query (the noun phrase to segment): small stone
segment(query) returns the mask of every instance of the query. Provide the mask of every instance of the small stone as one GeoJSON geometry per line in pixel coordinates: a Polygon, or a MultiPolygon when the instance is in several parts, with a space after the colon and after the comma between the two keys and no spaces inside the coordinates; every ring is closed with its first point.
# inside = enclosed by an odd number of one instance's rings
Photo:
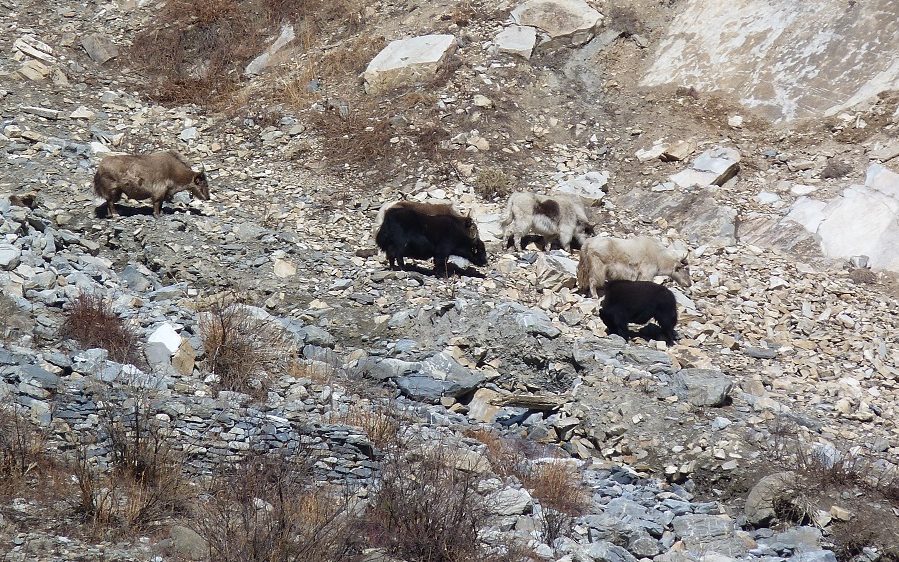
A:
{"type": "Polygon", "coordinates": [[[21,254],[21,250],[11,244],[0,244],[0,269],[10,271],[16,268],[19,264],[21,254]]]}
{"type": "Polygon", "coordinates": [[[475,94],[473,98],[473,102],[475,106],[482,108],[488,109],[493,107],[494,103],[491,99],[483,95],[479,94],[475,94]]]}
{"type": "Polygon", "coordinates": [[[287,278],[296,275],[297,269],[293,263],[287,260],[276,258],[274,262],[274,275],[279,278],[287,278]]]}
{"type": "Polygon", "coordinates": [[[842,507],[838,506],[831,506],[830,513],[833,517],[835,519],[842,521],[850,521],[852,518],[852,513],[848,510],[842,507]]]}

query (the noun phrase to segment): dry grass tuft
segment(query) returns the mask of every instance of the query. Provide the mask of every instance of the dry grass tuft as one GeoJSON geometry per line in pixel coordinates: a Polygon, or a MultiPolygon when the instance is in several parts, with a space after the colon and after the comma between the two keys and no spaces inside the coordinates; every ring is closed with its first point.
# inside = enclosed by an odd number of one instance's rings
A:
{"type": "Polygon", "coordinates": [[[287,369],[292,352],[291,343],[281,327],[269,320],[255,317],[249,308],[223,298],[214,301],[199,315],[199,328],[203,341],[206,358],[206,369],[218,378],[217,388],[226,390],[249,393],[258,396],[263,396],[273,373],[287,369]]]}
{"type": "Polygon", "coordinates": [[[77,341],[82,348],[102,348],[107,350],[110,358],[120,363],[130,363],[140,366],[143,362],[138,346],[138,334],[131,328],[114,312],[110,303],[102,297],[88,293],[82,293],[72,303],[71,308],[67,311],[65,320],[60,330],[60,336],[77,341]]]}
{"type": "Polygon", "coordinates": [[[474,180],[474,185],[477,192],[481,197],[488,201],[503,199],[508,197],[512,189],[512,181],[511,177],[498,168],[492,167],[488,167],[480,170],[474,180]]]}

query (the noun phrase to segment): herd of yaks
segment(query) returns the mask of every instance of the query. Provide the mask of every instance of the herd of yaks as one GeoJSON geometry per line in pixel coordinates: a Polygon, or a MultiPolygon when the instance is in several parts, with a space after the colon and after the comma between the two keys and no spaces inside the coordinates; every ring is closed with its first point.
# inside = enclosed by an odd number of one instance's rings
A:
{"type": "MultiPolygon", "coordinates": [[[[502,224],[502,238],[507,246],[524,247],[523,239],[530,234],[541,237],[545,245],[556,245],[573,251],[579,246],[580,259],[577,269],[578,289],[594,298],[604,297],[599,314],[609,333],[630,338],[629,324],[644,324],[655,318],[662,339],[672,346],[676,337],[677,312],[675,296],[669,289],[652,281],[657,276],[667,276],[683,287],[691,285],[686,253],[667,248],[653,238],[641,236],[626,239],[597,236],[579,196],[561,193],[543,195],[516,191],[509,198],[502,224]]],[[[473,218],[462,214],[450,203],[433,203],[399,200],[387,203],[379,210],[373,230],[377,246],[386,254],[389,268],[406,268],[404,259],[433,260],[435,275],[447,275],[453,263],[483,267],[488,264],[488,255],[473,218]]],[[[160,216],[162,203],[183,190],[202,200],[209,200],[209,185],[204,171],[196,172],[178,152],[162,151],[141,155],[109,155],[102,160],[94,177],[94,193],[105,199],[109,217],[116,214],[115,204],[124,195],[137,200],[151,199],[155,216],[160,216]]]]}

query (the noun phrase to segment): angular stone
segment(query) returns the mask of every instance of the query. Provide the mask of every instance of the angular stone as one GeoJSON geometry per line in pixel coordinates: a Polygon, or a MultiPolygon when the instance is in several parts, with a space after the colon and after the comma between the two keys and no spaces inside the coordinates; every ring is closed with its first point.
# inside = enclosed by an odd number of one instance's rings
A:
{"type": "Polygon", "coordinates": [[[763,477],[752,489],[748,494],[744,508],[744,512],[748,523],[756,527],[764,526],[772,522],[776,515],[774,505],[776,501],[785,499],[789,494],[796,481],[796,475],[792,472],[780,472],[763,477]]]}
{"type": "Polygon", "coordinates": [[[893,140],[885,145],[873,151],[869,155],[871,158],[879,160],[882,162],[886,162],[899,156],[899,140],[893,140]]]}
{"type": "Polygon", "coordinates": [[[740,154],[736,149],[727,147],[716,147],[702,153],[694,160],[689,168],[671,176],[670,180],[681,188],[702,187],[713,185],[720,186],[736,175],[739,170],[740,154]]]}
{"type": "Polygon", "coordinates": [[[128,264],[122,271],[119,277],[122,282],[129,288],[138,292],[145,292],[153,286],[150,280],[139,268],[143,269],[143,266],[135,266],[128,264]]]}
{"type": "Polygon", "coordinates": [[[293,263],[287,260],[275,258],[273,267],[274,275],[279,278],[287,278],[296,275],[297,269],[293,263]]]}
{"type": "Polygon", "coordinates": [[[182,375],[187,376],[192,373],[195,365],[196,353],[193,347],[187,339],[184,339],[172,359],[172,365],[182,375]]]}
{"type": "Polygon", "coordinates": [[[98,33],[95,33],[84,36],[82,40],[82,46],[91,58],[96,62],[101,65],[110,60],[118,56],[118,49],[112,41],[105,35],[98,33]]]}
{"type": "Polygon", "coordinates": [[[610,173],[606,171],[592,171],[562,182],[557,186],[556,190],[563,193],[567,193],[577,195],[584,199],[590,206],[597,205],[606,196],[606,185],[610,177],[610,173]]]}
{"type": "Polygon", "coordinates": [[[457,44],[454,35],[428,35],[392,41],[370,62],[363,75],[365,82],[365,90],[369,93],[378,93],[390,90],[401,86],[424,82],[432,79],[455,51],[457,44]]]}
{"type": "Polygon", "coordinates": [[[493,423],[496,419],[502,408],[492,403],[493,399],[497,399],[502,396],[499,392],[486,388],[482,388],[475,391],[471,401],[468,405],[468,416],[473,419],[486,423],[493,423]]]}
{"type": "Polygon", "coordinates": [[[11,244],[0,244],[0,269],[10,271],[14,269],[19,265],[21,254],[21,250],[11,244]]]}
{"type": "Polygon", "coordinates": [[[155,329],[148,339],[148,343],[155,343],[157,342],[163,344],[168,351],[170,356],[176,352],[180,346],[182,341],[181,337],[172,325],[166,322],[155,329]]]}
{"type": "Polygon", "coordinates": [[[733,380],[719,371],[704,369],[682,369],[675,374],[673,380],[673,390],[680,398],[696,406],[705,406],[716,407],[724,405],[733,387],[733,380]]]}
{"type": "Polygon", "coordinates": [[[525,514],[533,506],[533,501],[529,493],[523,489],[506,488],[489,495],[486,499],[486,504],[491,513],[502,516],[525,514]]]}
{"type": "Polygon", "coordinates": [[[732,99],[742,100],[755,111],[772,120],[789,119],[821,119],[859,105],[883,92],[895,89],[899,83],[899,65],[895,64],[896,29],[881,22],[882,15],[896,21],[896,0],[873,0],[853,5],[858,8],[847,22],[843,9],[847,4],[842,0],[822,0],[813,3],[791,4],[753,0],[736,0],[723,9],[723,3],[690,0],[681,4],[656,48],[656,55],[640,81],[641,86],[692,85],[700,92],[725,91],[732,99]],[[825,29],[840,29],[839,33],[821,34],[825,29]],[[790,68],[788,75],[776,69],[790,68]],[[828,68],[827,74],[819,71],[828,68]]]}
{"type": "Polygon", "coordinates": [[[494,43],[500,53],[510,54],[520,56],[526,59],[530,58],[536,44],[537,36],[537,32],[536,28],[528,26],[511,25],[503,29],[494,39],[494,43]]]}
{"type": "Polygon", "coordinates": [[[577,262],[571,259],[560,256],[541,253],[538,257],[535,266],[538,287],[556,292],[563,288],[575,289],[577,285],[576,274],[577,262]]]}
{"type": "Polygon", "coordinates": [[[518,25],[535,27],[548,35],[549,39],[543,45],[547,46],[564,45],[579,45],[587,42],[592,38],[603,19],[602,15],[583,0],[527,0],[511,11],[512,21],[518,25]]]}
{"type": "Polygon", "coordinates": [[[244,74],[250,76],[259,74],[263,71],[270,65],[273,58],[281,49],[294,40],[295,36],[294,27],[288,23],[282,26],[279,36],[272,45],[268,47],[265,51],[250,62],[245,69],[244,74]]]}

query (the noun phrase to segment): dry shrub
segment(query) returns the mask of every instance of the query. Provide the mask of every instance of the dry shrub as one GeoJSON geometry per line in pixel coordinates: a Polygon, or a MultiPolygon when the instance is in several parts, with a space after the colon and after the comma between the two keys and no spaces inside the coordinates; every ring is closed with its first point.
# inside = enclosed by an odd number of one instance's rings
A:
{"type": "Polygon", "coordinates": [[[114,312],[110,303],[102,297],[91,293],[82,293],[73,301],[60,330],[60,336],[77,341],[82,348],[102,348],[107,350],[110,358],[120,363],[131,363],[139,366],[143,363],[138,346],[138,334],[131,328],[114,312]]]}
{"type": "Polygon", "coordinates": [[[229,303],[230,299],[222,298],[214,301],[199,315],[199,328],[206,356],[206,369],[218,378],[217,389],[249,393],[258,396],[264,395],[272,373],[286,369],[291,352],[291,345],[282,328],[270,320],[257,318],[248,307],[235,303],[229,303]]]}
{"type": "Polygon", "coordinates": [[[390,166],[386,160],[393,155],[390,141],[393,133],[386,119],[367,120],[353,114],[345,118],[334,112],[326,112],[315,115],[313,125],[326,140],[324,144],[324,156],[333,163],[354,166],[368,167],[376,164],[390,166]]]}
{"type": "Polygon", "coordinates": [[[382,472],[367,514],[367,522],[372,542],[394,556],[407,560],[419,560],[433,562],[447,562],[484,559],[477,532],[486,519],[486,509],[476,491],[479,476],[471,472],[463,472],[452,467],[451,452],[439,447],[414,454],[407,450],[389,455],[382,464],[382,472]]]}
{"type": "Polygon", "coordinates": [[[178,103],[187,102],[204,104],[233,92],[239,83],[242,67],[260,52],[266,29],[254,20],[252,10],[235,0],[211,0],[203,2],[188,0],[174,0],[167,3],[152,27],[142,30],[134,38],[129,56],[148,80],[153,97],[160,101],[178,103]]]}
{"type": "Polygon", "coordinates": [[[20,406],[14,404],[9,406],[0,406],[0,493],[4,496],[17,493],[26,484],[26,480],[30,473],[40,469],[47,461],[45,450],[45,434],[37,426],[25,418],[20,406]]]}
{"type": "Polygon", "coordinates": [[[548,462],[532,465],[529,471],[522,476],[522,483],[541,504],[542,508],[540,519],[544,534],[544,542],[552,544],[556,538],[570,534],[576,517],[583,514],[589,504],[589,498],[582,484],[579,473],[569,463],[559,462],[548,462]]]}
{"type": "Polygon", "coordinates": [[[79,512],[86,517],[95,536],[119,536],[152,530],[173,516],[184,513],[190,497],[190,489],[183,471],[183,456],[174,450],[166,440],[161,425],[151,414],[148,399],[142,395],[126,398],[122,404],[105,396],[100,403],[101,436],[107,437],[111,456],[110,470],[103,471],[90,460],[89,444],[83,443],[78,449],[72,471],[79,488],[79,512]]]}
{"type": "Polygon", "coordinates": [[[193,518],[195,529],[208,542],[211,559],[239,562],[272,562],[339,561],[348,559],[358,551],[350,498],[346,495],[315,487],[310,463],[290,461],[279,455],[270,454],[251,457],[230,470],[216,474],[193,518]]]}
{"type": "Polygon", "coordinates": [[[488,167],[480,170],[474,180],[474,185],[477,192],[483,198],[489,201],[506,198],[511,192],[512,181],[510,177],[501,170],[494,167],[488,167]]]}

